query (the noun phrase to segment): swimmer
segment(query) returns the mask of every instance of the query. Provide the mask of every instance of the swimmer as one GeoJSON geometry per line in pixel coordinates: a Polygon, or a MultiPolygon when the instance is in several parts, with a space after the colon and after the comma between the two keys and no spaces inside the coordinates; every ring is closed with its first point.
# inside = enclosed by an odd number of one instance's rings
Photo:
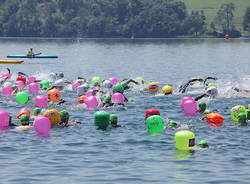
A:
{"type": "Polygon", "coordinates": [[[39,108],[34,108],[33,111],[33,116],[30,118],[34,119],[36,117],[41,115],[41,109],[39,108]]]}
{"type": "Polygon", "coordinates": [[[186,92],[187,87],[193,85],[195,81],[196,82],[203,82],[205,86],[206,84],[206,86],[209,85],[205,82],[208,82],[206,81],[210,79],[214,80],[218,80],[218,78],[214,77],[206,77],[205,79],[199,78],[195,78],[190,80],[185,84],[180,86],[179,91],[179,92],[184,93],[186,92]]]}
{"type": "Polygon", "coordinates": [[[233,88],[236,92],[241,92],[250,93],[250,90],[245,89],[233,88]]]}
{"type": "Polygon", "coordinates": [[[206,109],[206,102],[204,101],[199,101],[198,104],[198,108],[200,113],[203,113],[206,109]]]}
{"type": "MultiPolygon", "coordinates": [[[[9,78],[9,77],[5,75],[1,75],[0,84],[1,85],[3,85],[9,78]]],[[[6,68],[7,72],[10,77],[11,73],[11,72],[9,68],[6,68]]]]}
{"type": "Polygon", "coordinates": [[[28,57],[32,57],[34,55],[33,48],[30,48],[30,49],[27,54],[28,57]]]}
{"type": "Polygon", "coordinates": [[[176,121],[172,120],[168,120],[166,128],[171,129],[177,129],[181,126],[177,124],[176,121]]]}
{"type": "Polygon", "coordinates": [[[16,127],[15,130],[26,131],[24,130],[28,130],[34,127],[31,125],[30,125],[29,121],[29,117],[26,115],[22,115],[20,119],[21,125],[16,127]]]}
{"type": "Polygon", "coordinates": [[[207,148],[209,148],[209,146],[206,140],[201,140],[200,142],[199,140],[198,147],[198,148],[202,149],[207,148]]]}
{"type": "Polygon", "coordinates": [[[68,111],[64,110],[62,110],[61,112],[60,110],[61,122],[58,124],[63,127],[74,126],[78,124],[81,124],[80,120],[76,120],[72,121],[69,122],[69,115],[68,111]]]}
{"type": "Polygon", "coordinates": [[[121,82],[122,87],[123,85],[124,90],[126,90],[130,88],[129,84],[132,83],[136,84],[137,85],[140,83],[132,79],[125,78],[125,80],[124,78],[121,82]]]}
{"type": "Polygon", "coordinates": [[[111,114],[110,117],[111,128],[117,128],[122,126],[118,124],[118,118],[116,114],[111,114]]]}
{"type": "Polygon", "coordinates": [[[210,87],[206,89],[206,93],[203,94],[195,98],[195,101],[197,101],[203,98],[203,97],[207,97],[214,98],[218,95],[218,89],[215,87],[210,87]]]}

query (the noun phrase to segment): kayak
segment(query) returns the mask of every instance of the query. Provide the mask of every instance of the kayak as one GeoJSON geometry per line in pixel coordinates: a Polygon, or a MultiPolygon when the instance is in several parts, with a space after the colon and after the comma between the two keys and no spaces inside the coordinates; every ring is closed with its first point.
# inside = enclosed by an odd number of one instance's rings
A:
{"type": "Polygon", "coordinates": [[[0,63],[9,64],[20,64],[24,62],[23,60],[0,60],[0,63]]]}
{"type": "Polygon", "coordinates": [[[6,57],[9,58],[58,58],[58,56],[43,55],[36,55],[32,56],[22,55],[10,55],[6,57]]]}

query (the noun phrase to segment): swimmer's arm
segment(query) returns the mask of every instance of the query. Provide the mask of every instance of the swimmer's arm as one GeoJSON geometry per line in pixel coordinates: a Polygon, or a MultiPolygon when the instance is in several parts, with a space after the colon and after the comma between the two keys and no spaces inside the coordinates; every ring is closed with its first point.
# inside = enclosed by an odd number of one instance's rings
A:
{"type": "Polygon", "coordinates": [[[72,82],[71,81],[65,80],[64,82],[67,84],[72,84],[72,82]]]}
{"type": "Polygon", "coordinates": [[[22,72],[18,72],[18,75],[28,76],[28,75],[22,72]]]}
{"type": "Polygon", "coordinates": [[[132,79],[129,79],[127,82],[127,84],[131,83],[131,82],[137,85],[139,84],[139,83],[132,79]]]}
{"type": "Polygon", "coordinates": [[[8,77],[4,78],[0,83],[1,85],[5,83],[7,81],[8,77]]]}
{"type": "Polygon", "coordinates": [[[203,98],[204,97],[209,96],[207,94],[203,94],[195,98],[195,101],[197,101],[203,98]]]}
{"type": "Polygon", "coordinates": [[[36,80],[33,82],[41,82],[43,80],[36,80]]]}
{"type": "Polygon", "coordinates": [[[239,92],[243,92],[250,93],[250,90],[242,89],[234,88],[235,91],[239,92]]]}
{"type": "Polygon", "coordinates": [[[8,68],[5,69],[9,72],[7,73],[11,73],[10,69],[8,68]]]}
{"type": "Polygon", "coordinates": [[[203,79],[199,78],[195,78],[197,79],[193,79],[189,81],[185,84],[180,87],[179,92],[184,93],[186,92],[186,89],[191,83],[196,81],[203,82],[203,79]]]}
{"type": "Polygon", "coordinates": [[[205,84],[207,80],[211,79],[212,80],[218,80],[218,78],[216,77],[206,77],[204,80],[204,84],[205,84]]]}

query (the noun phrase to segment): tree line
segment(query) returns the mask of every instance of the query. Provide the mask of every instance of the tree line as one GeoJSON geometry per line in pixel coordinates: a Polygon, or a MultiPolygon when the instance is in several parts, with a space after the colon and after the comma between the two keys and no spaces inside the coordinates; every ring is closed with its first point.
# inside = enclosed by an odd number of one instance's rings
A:
{"type": "MultiPolygon", "coordinates": [[[[209,30],[206,21],[206,17],[203,11],[195,11],[188,14],[187,9],[184,3],[174,0],[34,0],[0,0],[0,36],[43,37],[94,37],[99,38],[104,37],[147,38],[145,37],[156,38],[175,37],[185,35],[198,36],[206,34],[209,30]]],[[[212,31],[221,30],[223,33],[237,31],[233,24],[234,10],[234,5],[230,3],[222,6],[215,17],[210,27],[212,31]]],[[[245,30],[250,31],[250,8],[248,8],[245,15],[243,26],[245,30]]]]}

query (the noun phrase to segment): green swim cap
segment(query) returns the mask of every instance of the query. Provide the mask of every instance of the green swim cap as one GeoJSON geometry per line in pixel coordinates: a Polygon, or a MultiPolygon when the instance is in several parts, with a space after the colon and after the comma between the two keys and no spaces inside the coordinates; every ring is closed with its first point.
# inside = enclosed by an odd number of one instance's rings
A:
{"type": "Polygon", "coordinates": [[[110,120],[111,124],[117,124],[118,122],[118,116],[115,114],[111,114],[110,116],[110,120]]]}
{"type": "Polygon", "coordinates": [[[49,81],[48,80],[44,80],[39,83],[40,84],[42,89],[45,90],[49,89],[51,86],[49,81]]]}
{"type": "Polygon", "coordinates": [[[246,110],[245,106],[240,105],[236,105],[238,106],[233,106],[235,107],[231,108],[230,113],[231,117],[234,122],[238,122],[239,120],[238,121],[238,116],[241,112],[242,113],[246,114],[246,110]]]}
{"type": "Polygon", "coordinates": [[[199,112],[204,112],[206,109],[206,102],[204,101],[200,101],[198,102],[199,112]]]}
{"type": "Polygon", "coordinates": [[[245,113],[239,113],[237,119],[238,117],[238,122],[241,123],[246,123],[247,118],[245,113]]]}
{"type": "Polygon", "coordinates": [[[63,78],[64,77],[64,73],[62,72],[61,71],[58,75],[58,77],[63,78]]]}
{"type": "Polygon", "coordinates": [[[247,120],[250,120],[250,110],[248,109],[247,108],[246,113],[247,120]]]}
{"type": "Polygon", "coordinates": [[[144,84],[145,81],[143,77],[138,77],[137,76],[136,81],[142,84],[144,84]]]}
{"type": "Polygon", "coordinates": [[[206,140],[202,140],[198,143],[198,147],[203,148],[208,148],[209,146],[206,140]]]}
{"type": "Polygon", "coordinates": [[[209,83],[207,86],[207,88],[213,87],[217,88],[218,86],[218,85],[213,83],[209,83]]]}
{"type": "Polygon", "coordinates": [[[95,112],[94,117],[94,122],[95,124],[99,129],[106,130],[109,125],[110,121],[110,114],[108,112],[102,111],[97,111],[99,112],[95,112]]]}
{"type": "Polygon", "coordinates": [[[61,112],[60,110],[61,122],[65,123],[69,121],[69,115],[68,111],[64,110],[62,110],[61,112]]]}
{"type": "Polygon", "coordinates": [[[112,96],[108,95],[104,97],[104,102],[106,103],[110,103],[111,101],[111,97],[112,96]]]}
{"type": "Polygon", "coordinates": [[[168,127],[173,128],[177,127],[177,125],[176,121],[172,120],[169,120],[168,127]]]}
{"type": "Polygon", "coordinates": [[[37,116],[41,113],[41,109],[39,108],[34,108],[33,113],[36,117],[37,116]]]}
{"type": "Polygon", "coordinates": [[[208,114],[214,112],[212,110],[208,109],[203,112],[203,117],[204,117],[208,114]]]}
{"type": "Polygon", "coordinates": [[[115,93],[119,92],[120,93],[124,93],[124,89],[122,85],[120,84],[116,84],[118,85],[113,86],[113,92],[115,93]]]}
{"type": "Polygon", "coordinates": [[[25,115],[22,115],[20,119],[21,123],[21,125],[29,125],[29,117],[28,116],[24,114],[25,115]]]}
{"type": "Polygon", "coordinates": [[[93,86],[97,86],[101,84],[102,80],[100,77],[93,77],[91,80],[91,82],[93,86]]]}

